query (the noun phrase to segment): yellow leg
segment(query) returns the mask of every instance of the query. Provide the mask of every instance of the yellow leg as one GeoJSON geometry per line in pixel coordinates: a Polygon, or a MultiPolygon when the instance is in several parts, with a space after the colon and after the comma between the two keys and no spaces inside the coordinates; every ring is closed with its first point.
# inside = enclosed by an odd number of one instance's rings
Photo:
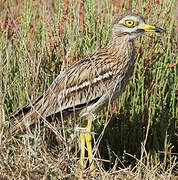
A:
{"type": "Polygon", "coordinates": [[[86,136],[85,134],[86,143],[87,145],[88,155],[90,167],[90,171],[93,171],[94,167],[93,157],[92,152],[92,145],[91,141],[92,139],[91,135],[87,134],[86,136]]]}
{"type": "Polygon", "coordinates": [[[94,167],[93,157],[92,152],[92,137],[91,133],[92,127],[92,122],[89,118],[87,128],[86,127],[86,132],[90,133],[89,134],[85,134],[85,138],[88,152],[88,155],[90,167],[90,171],[93,171],[94,167]]]}
{"type": "MultiPolygon", "coordinates": [[[[81,145],[80,149],[81,147],[80,161],[81,168],[84,169],[85,168],[84,165],[85,151],[85,135],[83,134],[80,134],[80,144],[81,142],[80,147],[81,145]]],[[[83,131],[81,132],[83,133],[83,131]]]]}
{"type": "Polygon", "coordinates": [[[81,168],[84,169],[85,167],[84,161],[85,155],[85,143],[86,143],[88,154],[89,161],[90,167],[90,171],[93,171],[94,167],[93,157],[92,152],[92,138],[91,134],[92,126],[92,121],[94,118],[93,114],[89,114],[87,117],[88,121],[87,126],[85,130],[82,130],[81,134],[80,135],[80,141],[81,145],[80,143],[81,148],[80,161],[81,168]]]}

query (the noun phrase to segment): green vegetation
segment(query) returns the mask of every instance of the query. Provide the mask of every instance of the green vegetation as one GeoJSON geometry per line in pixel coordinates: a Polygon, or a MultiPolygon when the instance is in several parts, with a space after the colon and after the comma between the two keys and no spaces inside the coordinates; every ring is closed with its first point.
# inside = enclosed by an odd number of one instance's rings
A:
{"type": "Polygon", "coordinates": [[[79,161],[78,132],[73,130],[77,122],[64,122],[63,127],[53,125],[57,133],[49,127],[44,127],[38,124],[34,128],[34,136],[22,135],[20,139],[13,136],[11,142],[5,142],[4,134],[8,133],[8,126],[11,122],[9,118],[11,112],[15,111],[18,107],[27,104],[40,95],[47,89],[58,74],[70,65],[98,48],[106,45],[109,38],[109,29],[113,19],[119,13],[126,12],[130,6],[133,12],[139,12],[145,17],[148,24],[153,24],[166,29],[166,34],[147,34],[136,41],[137,50],[134,75],[122,96],[109,110],[105,109],[98,116],[95,123],[95,140],[94,144],[97,151],[96,176],[101,179],[176,179],[177,168],[176,170],[177,161],[176,157],[178,150],[176,130],[177,126],[176,95],[177,86],[176,79],[176,63],[178,44],[178,29],[175,23],[177,18],[176,13],[176,2],[172,0],[164,0],[134,1],[98,0],[67,0],[63,1],[51,0],[47,1],[27,0],[9,0],[0,2],[0,117],[0,179],[73,179],[77,178],[80,170],[78,166],[79,161]],[[61,137],[69,143],[61,143],[61,137]]]}

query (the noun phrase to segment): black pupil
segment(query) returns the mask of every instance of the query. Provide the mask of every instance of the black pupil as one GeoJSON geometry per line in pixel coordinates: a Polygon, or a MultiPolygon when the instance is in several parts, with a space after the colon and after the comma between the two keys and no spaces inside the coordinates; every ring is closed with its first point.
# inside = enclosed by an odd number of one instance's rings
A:
{"type": "Polygon", "coordinates": [[[131,24],[131,21],[129,21],[128,24],[131,24]]]}

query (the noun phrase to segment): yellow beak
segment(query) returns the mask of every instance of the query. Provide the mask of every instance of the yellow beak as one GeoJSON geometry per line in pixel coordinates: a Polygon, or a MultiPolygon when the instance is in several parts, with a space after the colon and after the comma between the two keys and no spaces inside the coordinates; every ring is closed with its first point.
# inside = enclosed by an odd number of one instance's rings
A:
{"type": "Polygon", "coordinates": [[[141,29],[148,32],[159,32],[157,33],[165,32],[165,30],[161,28],[149,25],[145,24],[145,25],[139,28],[140,29],[141,29]]]}

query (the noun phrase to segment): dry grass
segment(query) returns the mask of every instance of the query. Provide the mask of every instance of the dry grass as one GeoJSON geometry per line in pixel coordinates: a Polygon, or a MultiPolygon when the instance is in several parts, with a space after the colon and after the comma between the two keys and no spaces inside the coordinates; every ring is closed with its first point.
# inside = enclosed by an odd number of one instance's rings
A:
{"type": "Polygon", "coordinates": [[[155,1],[151,0],[147,1],[113,1],[107,0],[101,1],[68,1],[21,0],[17,1],[0,1],[0,81],[0,179],[81,179],[81,171],[79,167],[78,131],[76,131],[77,121],[64,122],[62,127],[55,124],[42,126],[38,122],[32,130],[32,135],[23,134],[19,137],[12,137],[11,141],[7,142],[5,136],[8,132],[8,127],[10,123],[9,114],[20,106],[30,102],[47,89],[57,75],[69,65],[83,57],[97,48],[107,44],[109,36],[109,28],[114,16],[132,7],[134,12],[139,12],[145,16],[149,24],[155,24],[166,29],[166,34],[156,35],[151,34],[136,41],[137,51],[135,73],[126,91],[113,106],[100,113],[95,123],[95,137],[94,146],[96,155],[95,165],[96,169],[92,178],[87,168],[83,175],[83,179],[118,179],[173,180],[177,178],[177,137],[176,130],[177,126],[176,95],[177,84],[176,79],[176,61],[178,45],[177,28],[175,21],[176,4],[174,0],[155,1]]]}

